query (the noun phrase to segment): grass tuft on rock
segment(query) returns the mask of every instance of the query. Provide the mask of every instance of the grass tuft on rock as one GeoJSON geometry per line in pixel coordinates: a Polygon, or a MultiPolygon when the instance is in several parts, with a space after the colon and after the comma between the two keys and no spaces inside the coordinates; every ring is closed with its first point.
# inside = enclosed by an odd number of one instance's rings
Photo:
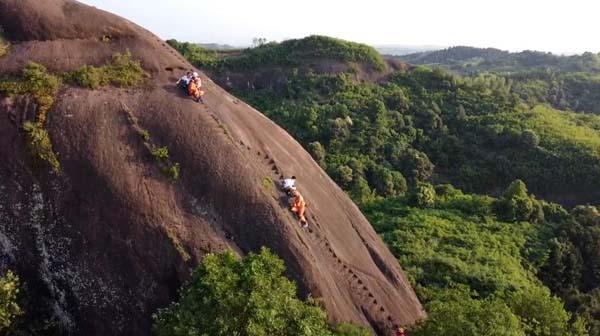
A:
{"type": "Polygon", "coordinates": [[[142,84],[147,75],[141,65],[140,61],[133,60],[131,53],[128,51],[122,54],[120,53],[115,54],[107,64],[101,67],[97,67],[86,65],[66,75],[67,79],[72,83],[85,88],[95,89],[110,85],[121,87],[133,87],[142,84]]]}

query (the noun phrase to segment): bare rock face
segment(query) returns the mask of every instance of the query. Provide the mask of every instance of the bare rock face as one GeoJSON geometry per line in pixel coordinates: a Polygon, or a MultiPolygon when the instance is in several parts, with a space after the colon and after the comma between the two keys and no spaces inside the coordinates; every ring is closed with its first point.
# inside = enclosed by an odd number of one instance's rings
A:
{"type": "Polygon", "coordinates": [[[27,284],[27,295],[40,307],[51,309],[51,318],[64,335],[149,335],[152,312],[176,299],[176,292],[205,254],[230,249],[242,254],[267,246],[286,261],[288,276],[298,282],[301,294],[321,298],[332,321],[356,323],[369,326],[379,334],[389,334],[392,324],[409,325],[426,316],[398,263],[348,196],[335,184],[292,137],[253,108],[224,91],[205,76],[205,104],[199,104],[179,93],[172,82],[192,66],[152,33],[116,16],[70,0],[0,0],[0,24],[12,45],[8,55],[0,59],[0,77],[17,74],[28,61],[39,62],[56,74],[88,65],[102,65],[115,53],[129,50],[151,76],[150,84],[134,89],[106,88],[92,91],[63,85],[49,114],[46,126],[62,168],[61,174],[33,167],[20,125],[35,118],[37,106],[29,97],[0,98],[0,271],[14,268],[27,284]],[[282,175],[297,175],[298,186],[307,200],[310,229],[302,229],[287,208],[283,196],[275,186],[282,175]],[[180,163],[181,177],[174,183],[161,173],[136,131],[137,126],[148,130],[154,143],[167,146],[172,160],[180,163]]]}

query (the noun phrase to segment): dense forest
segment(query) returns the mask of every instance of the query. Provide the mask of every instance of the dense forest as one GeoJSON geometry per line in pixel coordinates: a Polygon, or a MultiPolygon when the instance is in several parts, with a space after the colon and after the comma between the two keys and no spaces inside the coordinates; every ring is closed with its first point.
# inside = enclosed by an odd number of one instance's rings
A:
{"type": "Polygon", "coordinates": [[[403,60],[416,65],[425,65],[431,67],[441,67],[463,75],[476,76],[486,73],[493,73],[506,78],[512,84],[511,89],[525,101],[531,103],[545,103],[562,110],[573,110],[579,112],[600,113],[600,54],[595,54],[588,52],[581,55],[563,56],[533,51],[526,51],[514,53],[491,48],[454,47],[438,51],[418,53],[398,57],[403,60]]]}
{"type": "MultiPolygon", "coordinates": [[[[530,68],[545,67],[542,59],[509,76],[495,73],[460,75],[442,69],[418,66],[406,71],[390,71],[385,68],[386,61],[368,47],[325,37],[314,36],[304,40],[267,44],[251,49],[222,52],[209,51],[190,43],[169,42],[192,62],[209,73],[219,82],[285,128],[308,149],[315,159],[360,206],[405,268],[430,316],[426,322],[412,332],[419,335],[600,335],[600,211],[592,205],[598,197],[600,178],[600,117],[566,110],[582,102],[574,97],[578,94],[591,98],[583,90],[572,88],[560,98],[567,106],[548,100],[548,91],[531,94],[541,87],[550,90],[555,88],[551,71],[537,77],[535,87],[529,86],[530,68]],[[285,82],[236,86],[226,81],[229,76],[246,76],[250,82],[253,73],[276,66],[286,74],[285,82]],[[347,71],[333,72],[311,67],[316,56],[324,61],[348,64],[347,71]],[[366,70],[383,74],[373,81],[363,80],[360,72],[366,70]],[[527,81],[517,81],[517,76],[527,76],[527,81]]],[[[594,69],[584,69],[585,74],[563,73],[559,76],[596,76],[594,69]]]]}

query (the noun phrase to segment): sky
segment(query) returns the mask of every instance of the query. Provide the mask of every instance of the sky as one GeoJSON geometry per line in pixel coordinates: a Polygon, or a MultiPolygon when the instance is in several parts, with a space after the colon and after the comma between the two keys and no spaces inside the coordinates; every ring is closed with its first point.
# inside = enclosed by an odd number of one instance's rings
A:
{"type": "Polygon", "coordinates": [[[410,1],[398,0],[303,0],[299,1],[273,0],[82,0],[88,4],[118,14],[152,31],[163,39],[175,38],[181,41],[228,44],[239,46],[250,45],[254,37],[263,37],[270,41],[278,41],[315,34],[331,36],[372,45],[401,45],[420,46],[425,45],[448,46],[465,45],[479,47],[493,47],[512,51],[535,50],[565,53],[600,52],[600,42],[595,34],[600,30],[600,0],[414,0],[410,1]]]}

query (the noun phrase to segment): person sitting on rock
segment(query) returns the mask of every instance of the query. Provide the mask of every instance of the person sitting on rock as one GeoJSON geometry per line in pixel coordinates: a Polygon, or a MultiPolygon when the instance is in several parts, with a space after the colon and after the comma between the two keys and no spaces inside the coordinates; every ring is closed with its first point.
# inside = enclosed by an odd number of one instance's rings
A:
{"type": "Polygon", "coordinates": [[[302,227],[305,228],[309,225],[308,224],[304,214],[305,214],[306,208],[306,203],[303,197],[298,190],[293,190],[292,193],[293,197],[294,197],[292,205],[290,209],[293,212],[297,215],[300,221],[302,227]]]}
{"type": "Polygon", "coordinates": [[[188,92],[190,96],[192,96],[196,102],[203,102],[202,97],[203,93],[205,92],[201,90],[202,83],[198,73],[194,72],[193,77],[188,86],[188,92]]]}
{"type": "Polygon", "coordinates": [[[296,190],[295,184],[296,180],[296,177],[294,176],[289,177],[291,178],[285,178],[282,182],[282,190],[287,194],[290,196],[292,195],[292,191],[296,190]]]}
{"type": "Polygon", "coordinates": [[[191,73],[193,72],[187,72],[186,74],[179,79],[176,83],[178,85],[187,93],[189,84],[192,79],[193,74],[191,73]]]}

